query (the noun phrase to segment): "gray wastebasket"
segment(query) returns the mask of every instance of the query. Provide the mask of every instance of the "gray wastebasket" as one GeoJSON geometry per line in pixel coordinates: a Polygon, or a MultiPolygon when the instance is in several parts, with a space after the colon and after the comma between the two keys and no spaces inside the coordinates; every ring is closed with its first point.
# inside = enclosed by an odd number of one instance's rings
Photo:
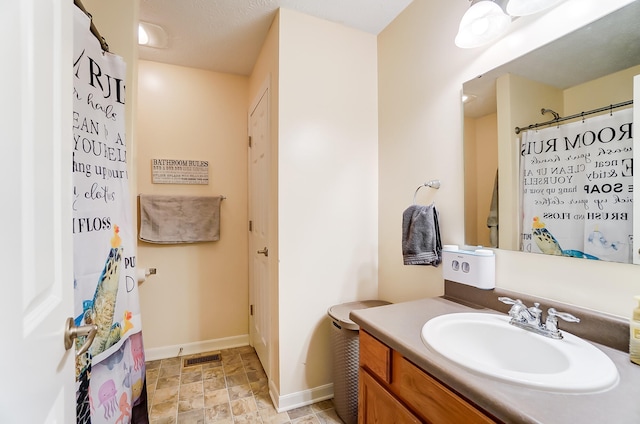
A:
{"type": "Polygon", "coordinates": [[[358,378],[359,356],[359,326],[349,318],[349,312],[356,310],[390,304],[388,302],[377,300],[368,300],[346,303],[333,306],[328,310],[328,314],[331,319],[331,344],[333,359],[332,376],[333,374],[334,403],[335,409],[340,418],[347,424],[357,424],[358,410],[358,378]]]}

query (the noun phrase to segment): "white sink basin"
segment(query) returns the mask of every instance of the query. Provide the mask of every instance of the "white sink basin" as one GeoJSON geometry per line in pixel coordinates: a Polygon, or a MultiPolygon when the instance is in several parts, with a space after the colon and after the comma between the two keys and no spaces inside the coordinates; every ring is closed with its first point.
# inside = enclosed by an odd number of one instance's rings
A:
{"type": "Polygon", "coordinates": [[[532,388],[550,391],[570,393],[588,393],[607,390],[616,385],[618,381],[618,371],[611,359],[595,346],[588,342],[569,333],[563,331],[564,339],[556,340],[521,329],[509,324],[509,316],[503,315],[476,313],[456,313],[436,317],[428,321],[422,328],[422,339],[426,346],[466,369],[493,378],[532,388]]]}

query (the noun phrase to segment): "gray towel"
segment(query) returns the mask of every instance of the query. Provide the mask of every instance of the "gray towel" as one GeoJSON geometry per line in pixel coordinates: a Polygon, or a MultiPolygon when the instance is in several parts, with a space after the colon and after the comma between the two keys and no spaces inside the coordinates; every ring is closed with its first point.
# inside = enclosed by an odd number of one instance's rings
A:
{"type": "Polygon", "coordinates": [[[140,226],[139,239],[149,243],[172,244],[218,241],[220,237],[220,208],[221,196],[208,197],[204,196],[173,196],[151,195],[139,195],[140,215],[140,226]]]}
{"type": "Polygon", "coordinates": [[[438,221],[438,213],[434,205],[425,206],[419,205],[412,205],[403,212],[402,232],[402,246],[404,265],[429,265],[438,266],[442,258],[442,247],[438,221]]]}
{"type": "Polygon", "coordinates": [[[487,226],[490,230],[490,239],[491,247],[498,248],[498,231],[499,219],[498,210],[499,200],[498,195],[499,191],[498,180],[498,172],[496,172],[492,197],[489,214],[487,218],[487,226]]]}

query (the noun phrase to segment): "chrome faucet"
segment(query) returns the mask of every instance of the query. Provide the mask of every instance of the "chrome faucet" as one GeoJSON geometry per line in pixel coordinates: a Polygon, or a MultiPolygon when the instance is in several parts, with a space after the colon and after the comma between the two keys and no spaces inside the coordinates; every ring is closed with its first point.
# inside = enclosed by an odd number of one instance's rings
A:
{"type": "Polygon", "coordinates": [[[519,299],[514,300],[507,297],[499,297],[498,300],[506,304],[513,305],[508,313],[511,318],[510,323],[515,326],[544,336],[556,339],[562,339],[562,334],[558,328],[558,318],[570,322],[580,322],[579,318],[564,312],[559,312],[554,308],[549,308],[547,312],[545,323],[542,323],[542,311],[539,307],[539,303],[535,302],[533,307],[528,307],[519,299]]]}

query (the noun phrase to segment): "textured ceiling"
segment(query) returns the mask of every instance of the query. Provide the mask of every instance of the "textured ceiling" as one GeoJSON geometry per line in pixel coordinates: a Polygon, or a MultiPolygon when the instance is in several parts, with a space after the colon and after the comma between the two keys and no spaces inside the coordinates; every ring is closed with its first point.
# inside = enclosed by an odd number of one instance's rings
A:
{"type": "Polygon", "coordinates": [[[269,28],[277,11],[281,7],[299,11],[320,18],[377,35],[410,4],[412,0],[140,0],[140,20],[164,27],[168,35],[168,47],[164,49],[140,46],[138,55],[142,59],[240,75],[250,75],[269,28]]]}

